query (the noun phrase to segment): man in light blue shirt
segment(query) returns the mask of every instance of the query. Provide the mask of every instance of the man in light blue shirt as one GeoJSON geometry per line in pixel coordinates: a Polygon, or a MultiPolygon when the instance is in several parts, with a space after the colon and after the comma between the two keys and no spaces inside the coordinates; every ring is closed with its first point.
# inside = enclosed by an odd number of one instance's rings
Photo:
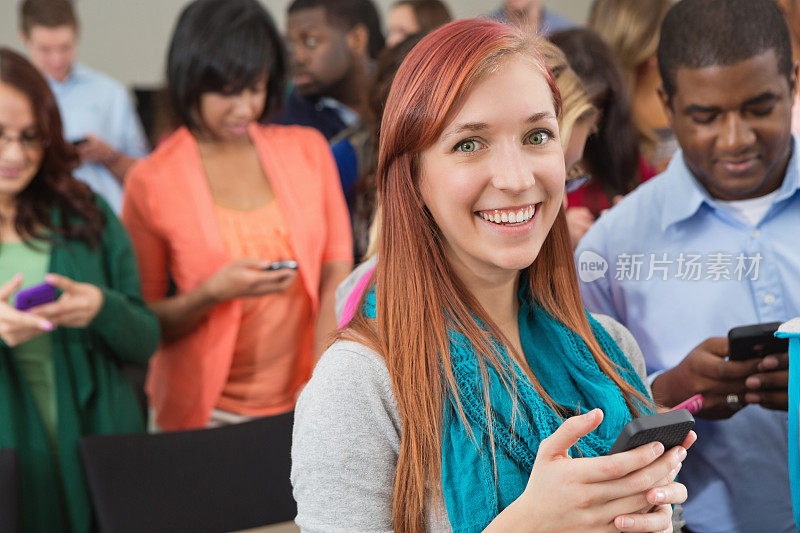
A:
{"type": "Polygon", "coordinates": [[[127,90],[116,80],[74,61],[78,36],[78,23],[71,3],[67,0],[24,0],[20,7],[20,37],[29,52],[30,59],[45,76],[57,100],[62,119],[65,138],[77,146],[82,164],[73,173],[75,177],[85,182],[108,202],[115,212],[119,213],[122,201],[122,188],[125,174],[135,160],[147,154],[147,142],[140,122],[127,90]]]}
{"type": "Polygon", "coordinates": [[[800,315],[800,170],[798,141],[790,134],[790,111],[797,80],[788,30],[780,12],[772,0],[683,0],[673,7],[663,23],[658,56],[664,87],[660,94],[681,147],[664,173],[643,185],[597,221],[575,250],[582,292],[588,310],[611,315],[629,328],[644,352],[656,402],[671,407],[698,393],[705,397],[705,407],[697,416],[698,441],[689,453],[679,477],[689,490],[684,516],[692,533],[796,531],[791,508],[787,459],[788,354],[772,354],[762,360],[728,361],[727,331],[736,326],[785,320],[800,315]]]}

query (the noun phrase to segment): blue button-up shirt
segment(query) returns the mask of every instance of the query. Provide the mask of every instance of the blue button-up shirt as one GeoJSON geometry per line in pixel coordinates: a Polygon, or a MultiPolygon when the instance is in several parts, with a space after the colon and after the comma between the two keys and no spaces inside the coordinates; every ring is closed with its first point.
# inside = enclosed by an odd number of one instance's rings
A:
{"type": "MultiPolygon", "coordinates": [[[[55,95],[63,121],[65,139],[71,142],[91,134],[102,140],[118,151],[136,159],[147,155],[148,146],[141,124],[127,90],[118,81],[77,62],[63,82],[47,79],[55,95]]],[[[74,176],[88,184],[91,188],[105,199],[116,213],[120,213],[122,202],[122,185],[102,163],[84,163],[73,172],[74,176]]]]}
{"type": "MultiPolygon", "coordinates": [[[[752,226],[712,198],[690,172],[679,150],[664,173],[639,187],[594,224],[575,251],[584,302],[590,311],[610,315],[625,325],[639,342],[651,374],[676,366],[697,344],[712,336],[724,336],[734,326],[785,320],[800,315],[800,173],[798,169],[798,138],[794,138],[792,156],[779,192],[758,224],[752,226]]],[[[679,476],[690,492],[684,514],[689,528],[696,532],[773,532],[796,531],[791,508],[787,459],[787,413],[749,405],[727,420],[697,420],[698,441],[690,451],[679,476]]]]}

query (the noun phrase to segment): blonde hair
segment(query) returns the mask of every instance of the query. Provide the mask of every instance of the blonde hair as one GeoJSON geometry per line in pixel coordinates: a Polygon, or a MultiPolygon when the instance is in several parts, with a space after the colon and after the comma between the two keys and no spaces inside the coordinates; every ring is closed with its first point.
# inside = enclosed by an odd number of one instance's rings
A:
{"type": "Polygon", "coordinates": [[[577,74],[570,67],[564,54],[556,45],[543,39],[536,39],[535,44],[543,56],[547,69],[551,72],[562,99],[562,111],[558,121],[562,147],[566,151],[573,129],[578,123],[588,120],[595,122],[598,116],[598,111],[591,102],[589,96],[577,74]]]}
{"type": "MultiPolygon", "coordinates": [[[[636,94],[637,77],[641,68],[652,58],[656,57],[660,35],[660,27],[667,13],[674,3],[674,0],[595,0],[590,11],[587,26],[596,32],[611,47],[620,63],[631,95],[636,94]]],[[[655,133],[644,126],[634,117],[638,129],[646,144],[656,142],[655,133]]]]}
{"type": "Polygon", "coordinates": [[[629,88],[633,89],[637,69],[656,54],[660,35],[660,26],[667,12],[673,4],[673,0],[594,0],[587,25],[604,39],[614,51],[618,58],[628,79],[629,88]]]}

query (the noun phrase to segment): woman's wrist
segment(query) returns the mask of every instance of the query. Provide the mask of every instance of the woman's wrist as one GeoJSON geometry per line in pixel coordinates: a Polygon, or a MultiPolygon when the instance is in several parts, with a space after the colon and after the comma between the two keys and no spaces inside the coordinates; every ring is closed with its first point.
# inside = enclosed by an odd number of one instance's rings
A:
{"type": "Polygon", "coordinates": [[[204,282],[194,291],[197,299],[196,303],[198,307],[213,307],[224,301],[217,293],[213,286],[212,277],[204,282]]]}
{"type": "Polygon", "coordinates": [[[535,515],[527,499],[525,492],[520,496],[498,515],[484,530],[485,533],[496,532],[510,531],[532,533],[538,533],[537,522],[535,515]]]}

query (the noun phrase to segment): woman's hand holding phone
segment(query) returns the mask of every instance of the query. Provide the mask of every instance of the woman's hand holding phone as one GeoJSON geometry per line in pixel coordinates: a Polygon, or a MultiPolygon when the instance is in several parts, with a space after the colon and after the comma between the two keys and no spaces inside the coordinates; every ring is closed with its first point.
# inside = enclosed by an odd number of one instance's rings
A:
{"type": "Polygon", "coordinates": [[[14,347],[40,335],[53,330],[55,326],[51,322],[32,311],[24,312],[16,309],[9,303],[12,296],[22,284],[23,278],[22,274],[18,274],[0,286],[0,336],[7,346],[14,347]]]}
{"type": "Polygon", "coordinates": [[[208,296],[213,302],[218,303],[237,298],[246,297],[257,297],[265,294],[281,292],[287,289],[294,281],[297,275],[297,271],[292,269],[264,270],[271,264],[260,259],[245,258],[232,261],[221,268],[204,283],[203,288],[208,296]]]}
{"type": "Polygon", "coordinates": [[[584,458],[570,458],[567,452],[578,440],[598,427],[603,417],[602,410],[596,409],[587,414],[569,418],[549,437],[542,441],[525,492],[508,508],[524,515],[524,522],[533,531],[600,531],[653,532],[672,531],[672,504],[682,503],[687,497],[686,487],[673,481],[696,436],[692,431],[682,445],[666,451],[661,443],[649,443],[629,451],[604,457],[584,458]]]}
{"type": "Polygon", "coordinates": [[[47,283],[59,289],[62,293],[56,301],[31,308],[31,312],[48,320],[56,326],[74,328],[84,328],[88,326],[100,311],[104,302],[103,291],[93,284],[75,281],[65,276],[50,273],[46,275],[45,279],[47,283]]]}

